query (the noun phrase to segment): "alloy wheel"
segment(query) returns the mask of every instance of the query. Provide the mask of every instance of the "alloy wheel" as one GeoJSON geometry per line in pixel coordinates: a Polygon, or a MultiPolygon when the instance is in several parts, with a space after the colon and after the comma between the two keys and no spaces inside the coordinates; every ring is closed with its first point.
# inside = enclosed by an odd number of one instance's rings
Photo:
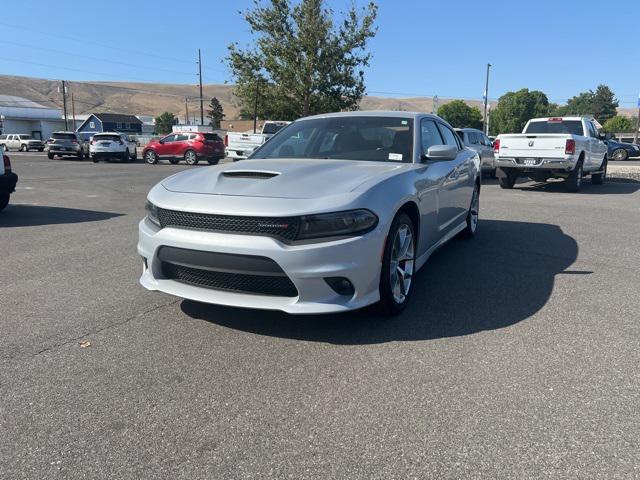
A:
{"type": "Polygon", "coordinates": [[[197,160],[196,154],[194,151],[190,150],[185,155],[185,160],[187,164],[192,165],[196,163],[196,158],[197,160]]]}
{"type": "Polygon", "coordinates": [[[613,159],[617,161],[624,161],[626,158],[626,151],[623,149],[618,149],[614,151],[613,155],[613,159]]]}
{"type": "Polygon", "coordinates": [[[399,304],[404,302],[410,290],[414,268],[414,244],[413,235],[409,226],[403,223],[398,230],[393,241],[390,262],[391,262],[390,269],[390,282],[394,301],[399,304]]]}

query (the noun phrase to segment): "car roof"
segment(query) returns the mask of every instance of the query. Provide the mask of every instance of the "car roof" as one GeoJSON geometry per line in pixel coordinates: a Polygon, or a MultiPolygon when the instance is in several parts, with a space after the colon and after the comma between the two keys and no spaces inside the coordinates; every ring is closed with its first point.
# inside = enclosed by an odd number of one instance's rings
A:
{"type": "Polygon", "coordinates": [[[455,131],[470,132],[476,132],[485,134],[481,130],[473,128],[454,128],[455,131]]]}
{"type": "Polygon", "coordinates": [[[310,119],[324,118],[355,117],[378,117],[401,118],[412,118],[414,119],[427,117],[444,121],[436,115],[430,114],[423,112],[393,111],[377,110],[371,110],[367,111],[357,111],[341,112],[322,114],[310,116],[299,119],[295,121],[302,121],[310,119]]]}

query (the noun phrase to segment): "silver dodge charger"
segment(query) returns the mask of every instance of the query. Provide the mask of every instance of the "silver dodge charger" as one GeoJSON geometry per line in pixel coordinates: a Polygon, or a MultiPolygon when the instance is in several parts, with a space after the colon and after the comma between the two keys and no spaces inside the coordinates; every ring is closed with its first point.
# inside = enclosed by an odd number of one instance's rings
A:
{"type": "Polygon", "coordinates": [[[436,249],[458,234],[473,238],[478,225],[480,182],[480,160],[477,153],[464,147],[450,125],[437,116],[419,113],[375,111],[328,114],[304,118],[293,122],[243,161],[181,172],[160,182],[149,192],[146,205],[147,215],[140,223],[138,250],[143,259],[143,273],[139,282],[146,288],[197,301],[230,306],[280,310],[297,314],[328,313],[356,309],[377,303],[384,314],[397,314],[406,306],[412,293],[412,278],[436,249]]]}

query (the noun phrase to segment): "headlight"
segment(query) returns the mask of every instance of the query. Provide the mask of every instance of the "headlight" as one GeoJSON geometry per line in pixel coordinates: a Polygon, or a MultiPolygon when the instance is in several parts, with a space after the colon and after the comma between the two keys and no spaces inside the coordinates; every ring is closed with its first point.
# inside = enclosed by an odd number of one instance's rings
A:
{"type": "Polygon", "coordinates": [[[300,228],[297,239],[306,239],[357,234],[366,232],[374,228],[378,222],[378,217],[370,211],[365,209],[359,209],[350,211],[305,216],[301,217],[300,228]]]}
{"type": "Polygon", "coordinates": [[[161,226],[158,214],[158,207],[149,201],[147,201],[145,207],[145,209],[147,213],[147,218],[154,224],[159,227],[161,227],[161,226]]]}

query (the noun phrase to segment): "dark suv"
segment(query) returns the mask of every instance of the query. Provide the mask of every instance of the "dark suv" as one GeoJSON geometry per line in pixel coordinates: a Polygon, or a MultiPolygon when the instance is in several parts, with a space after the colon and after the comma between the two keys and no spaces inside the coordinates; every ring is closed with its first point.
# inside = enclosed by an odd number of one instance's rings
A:
{"type": "Polygon", "coordinates": [[[54,157],[73,156],[79,159],[82,159],[88,156],[88,143],[83,140],[79,133],[73,132],[54,132],[51,138],[47,141],[48,157],[49,159],[53,159],[54,157]]]}

